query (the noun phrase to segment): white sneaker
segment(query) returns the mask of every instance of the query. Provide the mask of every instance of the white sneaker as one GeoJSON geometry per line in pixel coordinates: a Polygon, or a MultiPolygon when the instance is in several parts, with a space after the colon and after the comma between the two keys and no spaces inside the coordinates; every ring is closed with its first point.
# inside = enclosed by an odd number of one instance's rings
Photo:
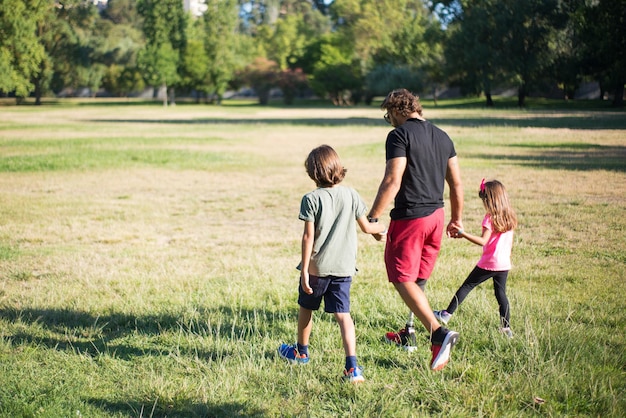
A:
{"type": "Polygon", "coordinates": [[[452,314],[448,313],[445,309],[440,311],[433,311],[434,315],[438,321],[443,322],[441,323],[447,324],[451,318],[452,314]]]}
{"type": "Polygon", "coordinates": [[[500,328],[500,330],[499,331],[504,334],[504,335],[510,339],[513,338],[513,334],[511,329],[508,327],[503,327],[505,328],[500,328]]]}

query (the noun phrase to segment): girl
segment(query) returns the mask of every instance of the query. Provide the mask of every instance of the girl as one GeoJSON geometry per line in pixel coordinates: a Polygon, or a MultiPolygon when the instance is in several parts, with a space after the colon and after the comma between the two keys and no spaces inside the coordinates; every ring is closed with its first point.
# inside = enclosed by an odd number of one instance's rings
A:
{"type": "Polygon", "coordinates": [[[490,278],[493,278],[495,296],[498,302],[501,321],[501,330],[507,337],[512,338],[513,334],[510,327],[510,308],[506,293],[506,281],[511,265],[510,258],[513,240],[513,231],[517,226],[517,218],[515,212],[511,206],[504,186],[496,180],[486,182],[483,178],[480,187],[479,195],[487,212],[482,222],[482,236],[471,235],[457,226],[457,232],[456,237],[462,237],[478,245],[484,246],[482,256],[475,267],[455,294],[446,310],[434,311],[435,316],[444,324],[448,323],[452,315],[473,288],[490,278]]]}

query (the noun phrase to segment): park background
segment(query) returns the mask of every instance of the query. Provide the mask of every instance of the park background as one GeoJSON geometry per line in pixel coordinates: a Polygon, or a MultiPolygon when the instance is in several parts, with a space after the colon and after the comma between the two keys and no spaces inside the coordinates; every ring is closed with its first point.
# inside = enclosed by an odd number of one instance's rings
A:
{"type": "Polygon", "coordinates": [[[174,104],[179,96],[216,104],[236,93],[254,94],[262,105],[273,95],[280,95],[288,105],[298,98],[315,96],[338,105],[371,104],[374,99],[401,85],[425,98],[457,96],[483,97],[486,106],[494,106],[493,96],[508,92],[516,97],[521,108],[529,96],[567,99],[593,98],[621,108],[626,80],[626,0],[431,0],[278,0],[256,1],[216,0],[197,1],[169,0],[2,0],[0,10],[0,95],[15,97],[18,103],[32,96],[39,105],[43,97],[96,96],[134,97],[148,93],[174,104]]]}
{"type": "MultiPolygon", "coordinates": [[[[442,2],[423,7],[423,2],[347,1],[321,2],[255,2],[209,1],[202,16],[188,15],[178,1],[111,1],[100,10],[90,2],[6,0],[0,3],[0,190],[0,415],[8,417],[419,416],[624,416],[626,380],[624,211],[626,204],[626,115],[623,109],[623,1],[442,2]],[[451,326],[462,334],[449,365],[440,373],[429,372],[426,335],[419,351],[409,354],[381,342],[383,333],[403,326],[408,312],[385,277],[381,244],[359,233],[359,271],[352,292],[359,353],[368,382],[357,387],[341,383],[343,356],[338,329],[332,317],[321,313],[315,317],[311,367],[290,367],[275,355],[279,343],[295,341],[297,272],[302,224],[296,218],[301,196],[314,187],[302,165],[309,150],[325,142],[337,149],[349,171],[346,180],[371,204],[384,170],[384,139],[389,129],[378,106],[383,96],[394,87],[407,87],[422,96],[426,117],[447,131],[456,143],[466,192],[465,228],[478,230],[484,211],[475,193],[482,177],[500,179],[506,185],[520,217],[509,284],[515,338],[509,341],[498,334],[497,308],[489,283],[474,291],[451,326]],[[591,101],[578,99],[581,85],[599,86],[591,101]]],[[[443,307],[478,259],[480,247],[446,239],[427,294],[435,310],[443,307]]]]}

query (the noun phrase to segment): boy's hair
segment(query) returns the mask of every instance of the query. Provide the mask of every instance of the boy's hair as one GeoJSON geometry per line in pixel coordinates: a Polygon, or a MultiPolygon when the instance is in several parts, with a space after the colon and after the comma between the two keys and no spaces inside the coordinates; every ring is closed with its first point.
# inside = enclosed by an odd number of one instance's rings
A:
{"type": "Polygon", "coordinates": [[[315,182],[318,187],[329,187],[340,183],[345,177],[347,170],[342,165],[338,155],[334,149],[327,145],[322,145],[312,150],[309,154],[304,164],[308,175],[315,182]]]}
{"type": "Polygon", "coordinates": [[[389,93],[381,105],[381,109],[389,111],[390,110],[395,110],[403,116],[405,117],[412,113],[417,112],[421,117],[423,109],[418,96],[405,89],[396,89],[389,93]]]}
{"type": "Polygon", "coordinates": [[[479,196],[482,200],[487,211],[491,216],[491,221],[495,232],[505,232],[517,228],[517,219],[516,214],[510,203],[506,190],[503,184],[496,180],[484,182],[484,189],[479,191],[479,196]]]}

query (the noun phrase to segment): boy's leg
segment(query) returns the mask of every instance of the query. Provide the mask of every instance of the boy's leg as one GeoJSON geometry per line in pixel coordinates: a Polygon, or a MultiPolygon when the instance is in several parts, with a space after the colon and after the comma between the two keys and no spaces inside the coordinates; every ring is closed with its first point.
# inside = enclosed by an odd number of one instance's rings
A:
{"type": "Polygon", "coordinates": [[[309,309],[304,308],[300,306],[298,318],[298,334],[297,339],[298,339],[297,343],[303,346],[308,346],[311,333],[312,329],[312,317],[313,311],[309,309]]]}
{"type": "Polygon", "coordinates": [[[356,345],[355,328],[354,323],[349,312],[347,313],[335,313],[334,315],[339,325],[341,333],[345,354],[346,357],[356,356],[356,345]]]}

